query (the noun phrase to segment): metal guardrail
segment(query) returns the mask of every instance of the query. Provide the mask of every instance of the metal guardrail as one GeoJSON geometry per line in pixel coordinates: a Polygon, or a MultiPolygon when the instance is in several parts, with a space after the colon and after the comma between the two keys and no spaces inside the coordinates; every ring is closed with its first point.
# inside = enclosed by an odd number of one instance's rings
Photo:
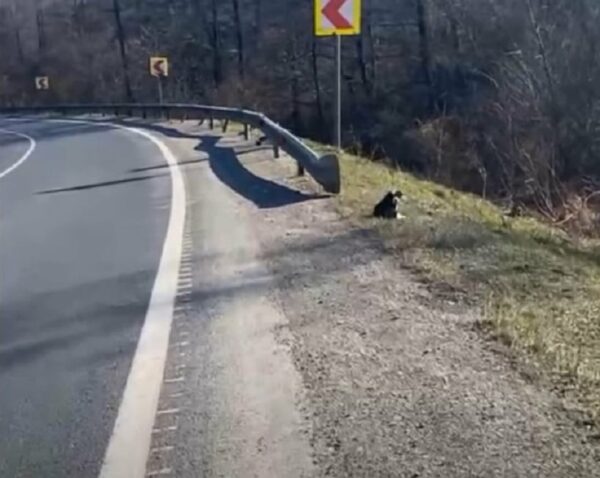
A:
{"type": "Polygon", "coordinates": [[[225,128],[229,121],[244,124],[244,136],[249,139],[249,127],[259,129],[271,142],[276,149],[281,148],[297,161],[300,171],[306,170],[328,193],[338,194],[341,189],[340,169],[338,157],[334,154],[328,154],[321,156],[289,131],[267,117],[263,114],[249,110],[199,105],[175,104],[91,104],[87,105],[65,105],[26,107],[14,107],[0,108],[0,114],[41,114],[54,113],[64,115],[75,115],[94,114],[148,118],[149,117],[163,117],[169,119],[196,120],[209,120],[211,127],[215,119],[224,122],[225,128]]]}

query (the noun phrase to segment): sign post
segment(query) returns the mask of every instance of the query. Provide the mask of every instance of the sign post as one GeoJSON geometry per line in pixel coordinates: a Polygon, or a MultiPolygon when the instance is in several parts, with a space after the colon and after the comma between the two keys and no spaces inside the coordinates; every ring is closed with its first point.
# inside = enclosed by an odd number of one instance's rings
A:
{"type": "Polygon", "coordinates": [[[159,104],[163,104],[163,78],[168,77],[169,75],[169,62],[167,57],[151,57],[149,63],[150,75],[157,78],[158,92],[159,104]]]}
{"type": "Polygon", "coordinates": [[[356,35],[360,34],[361,28],[361,0],[315,0],[315,36],[336,36],[336,75],[335,114],[334,143],[339,152],[342,145],[341,121],[342,109],[341,86],[341,71],[342,67],[341,56],[341,37],[345,35],[356,35]]]}

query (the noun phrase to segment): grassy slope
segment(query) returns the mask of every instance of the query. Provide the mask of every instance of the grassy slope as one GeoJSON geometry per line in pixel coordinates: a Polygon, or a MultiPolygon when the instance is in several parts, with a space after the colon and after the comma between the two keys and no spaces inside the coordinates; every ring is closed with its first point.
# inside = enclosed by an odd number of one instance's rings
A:
{"type": "Polygon", "coordinates": [[[506,219],[499,208],[477,197],[452,190],[366,160],[344,154],[342,160],[343,192],[339,199],[340,211],[348,218],[377,228],[392,251],[399,254],[425,278],[454,292],[474,300],[482,306],[484,323],[500,339],[526,354],[550,372],[562,391],[574,391],[587,409],[600,421],[600,242],[575,243],[561,231],[532,219],[506,219]],[[372,207],[387,189],[401,189],[407,197],[404,209],[407,218],[403,221],[384,222],[369,219],[372,207]]]}

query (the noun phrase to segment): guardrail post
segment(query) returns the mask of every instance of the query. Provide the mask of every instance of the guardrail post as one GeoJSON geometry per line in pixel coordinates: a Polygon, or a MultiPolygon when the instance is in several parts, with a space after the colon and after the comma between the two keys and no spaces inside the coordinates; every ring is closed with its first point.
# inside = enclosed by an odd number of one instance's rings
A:
{"type": "Polygon", "coordinates": [[[229,124],[229,120],[227,119],[225,119],[222,124],[222,132],[225,133],[227,132],[227,129],[229,124]]]}
{"type": "Polygon", "coordinates": [[[142,117],[143,119],[147,119],[147,111],[145,107],[142,107],[142,117]]]}
{"type": "Polygon", "coordinates": [[[273,145],[273,150],[274,158],[276,159],[280,158],[280,150],[278,145],[276,144],[273,145]]]}
{"type": "Polygon", "coordinates": [[[244,124],[243,127],[243,136],[245,140],[249,140],[249,128],[248,124],[244,124]]]}
{"type": "Polygon", "coordinates": [[[214,128],[214,120],[212,116],[209,119],[209,127],[212,131],[214,128]]]}
{"type": "Polygon", "coordinates": [[[170,110],[167,106],[165,109],[165,116],[168,122],[169,120],[170,122],[171,117],[170,112],[170,110]]]}
{"type": "Polygon", "coordinates": [[[301,177],[305,176],[305,170],[303,166],[298,162],[297,163],[297,176],[301,177]]]}

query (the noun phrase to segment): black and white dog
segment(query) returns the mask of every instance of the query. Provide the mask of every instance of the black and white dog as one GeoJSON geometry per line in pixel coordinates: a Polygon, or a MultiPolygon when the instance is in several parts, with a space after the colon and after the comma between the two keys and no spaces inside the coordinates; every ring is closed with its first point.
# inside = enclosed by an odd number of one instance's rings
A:
{"type": "Polygon", "coordinates": [[[390,219],[401,219],[405,217],[400,213],[399,206],[403,195],[401,191],[397,190],[388,192],[384,198],[375,206],[373,216],[377,218],[390,219]]]}

